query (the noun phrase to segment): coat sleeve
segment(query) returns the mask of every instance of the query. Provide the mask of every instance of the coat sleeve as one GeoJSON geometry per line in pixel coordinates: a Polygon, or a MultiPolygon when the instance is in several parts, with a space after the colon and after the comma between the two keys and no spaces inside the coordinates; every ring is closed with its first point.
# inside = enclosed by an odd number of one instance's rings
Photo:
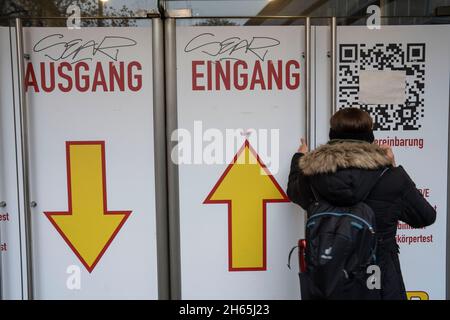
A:
{"type": "Polygon", "coordinates": [[[417,228],[424,227],[430,225],[434,223],[436,218],[436,211],[429,203],[421,194],[412,180],[403,168],[400,165],[401,170],[403,170],[405,179],[406,179],[404,186],[405,186],[405,190],[402,195],[402,208],[400,216],[400,220],[404,221],[412,227],[417,228]]]}
{"type": "Polygon", "coordinates": [[[295,203],[299,205],[306,210],[314,199],[310,186],[308,177],[304,176],[299,166],[299,161],[303,154],[301,153],[296,153],[292,158],[290,172],[288,181],[287,194],[290,200],[295,203]]]}

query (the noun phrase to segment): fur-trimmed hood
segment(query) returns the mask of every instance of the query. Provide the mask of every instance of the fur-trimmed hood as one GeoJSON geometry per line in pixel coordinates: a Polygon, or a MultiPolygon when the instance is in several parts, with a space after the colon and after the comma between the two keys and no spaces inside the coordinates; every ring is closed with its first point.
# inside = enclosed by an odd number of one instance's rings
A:
{"type": "Polygon", "coordinates": [[[361,201],[367,196],[383,171],[385,167],[391,165],[391,161],[387,157],[385,151],[376,145],[365,142],[342,140],[335,140],[330,143],[323,145],[301,157],[299,163],[300,168],[304,175],[309,177],[309,181],[320,196],[337,205],[351,205],[361,201]]]}
{"type": "Polygon", "coordinates": [[[308,176],[327,173],[334,173],[339,169],[354,168],[372,170],[387,166],[391,164],[390,159],[386,156],[386,152],[376,144],[372,144],[365,142],[333,141],[331,143],[322,145],[313,151],[306,154],[300,159],[299,165],[304,175],[308,176]]]}

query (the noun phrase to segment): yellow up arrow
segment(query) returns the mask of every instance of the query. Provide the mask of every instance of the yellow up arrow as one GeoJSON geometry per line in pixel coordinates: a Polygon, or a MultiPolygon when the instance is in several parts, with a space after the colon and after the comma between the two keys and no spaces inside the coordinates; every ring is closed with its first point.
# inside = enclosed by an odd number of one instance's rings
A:
{"type": "Polygon", "coordinates": [[[229,271],[251,271],[266,270],[266,203],[271,202],[289,202],[288,198],[247,140],[235,156],[233,161],[226,169],[204,202],[205,204],[220,203],[228,205],[228,227],[229,271]]]}
{"type": "Polygon", "coordinates": [[[68,212],[44,212],[48,218],[89,272],[92,272],[98,262],[132,211],[107,211],[105,159],[105,146],[103,141],[80,141],[78,142],[66,142],[67,170],[68,196],[68,212]]]}

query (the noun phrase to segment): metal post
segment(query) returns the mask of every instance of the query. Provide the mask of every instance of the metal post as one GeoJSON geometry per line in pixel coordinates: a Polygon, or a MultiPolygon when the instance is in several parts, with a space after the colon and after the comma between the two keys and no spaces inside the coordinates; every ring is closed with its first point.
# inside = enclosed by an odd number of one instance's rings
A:
{"type": "Polygon", "coordinates": [[[331,20],[331,65],[331,115],[333,115],[337,110],[336,98],[337,92],[337,76],[336,72],[337,62],[337,28],[336,17],[332,17],[331,20]]]}
{"type": "MultiPolygon", "coordinates": [[[[448,159],[447,170],[447,207],[445,212],[447,213],[446,222],[447,220],[446,233],[447,234],[446,241],[446,295],[446,299],[449,300],[450,298],[450,274],[449,270],[450,266],[450,237],[448,236],[450,233],[450,221],[449,217],[450,217],[448,213],[450,208],[450,157],[449,159],[450,151],[450,129],[448,129],[448,138],[447,155],[448,159]]],[[[448,121],[448,126],[450,123],[450,112],[449,114],[448,121]]],[[[449,109],[450,107],[450,94],[449,96],[449,109]]],[[[450,91],[450,80],[449,82],[449,93],[450,91]]]]}
{"type": "Polygon", "coordinates": [[[305,75],[306,79],[305,86],[305,103],[306,111],[305,128],[306,132],[305,134],[307,143],[311,146],[311,136],[312,138],[311,129],[311,70],[311,24],[310,17],[306,17],[305,22],[305,75]]]}
{"type": "Polygon", "coordinates": [[[153,111],[154,133],[155,173],[155,184],[157,187],[155,191],[156,211],[157,254],[158,282],[158,297],[162,300],[166,300],[170,298],[169,283],[169,247],[168,228],[167,205],[167,189],[166,150],[165,104],[164,67],[164,55],[163,22],[159,17],[152,19],[152,52],[153,74],[153,111]]]}
{"type": "MultiPolygon", "coordinates": [[[[103,9],[103,1],[99,0],[97,1],[98,9],[98,15],[99,17],[103,17],[104,16],[103,9]]],[[[103,25],[103,21],[102,19],[98,19],[97,22],[98,27],[103,27],[104,23],[103,25]]]]}
{"type": "Polygon", "coordinates": [[[166,94],[166,120],[167,158],[168,200],[169,228],[170,264],[170,293],[171,299],[181,299],[181,275],[180,252],[180,235],[179,214],[178,167],[171,159],[171,153],[177,142],[171,140],[172,133],[177,127],[177,84],[176,61],[176,20],[172,18],[165,19],[165,66],[166,86],[165,90],[166,94]]]}
{"type": "Polygon", "coordinates": [[[33,267],[32,244],[32,237],[30,197],[29,172],[29,161],[28,138],[28,110],[26,100],[26,94],[24,88],[24,64],[23,41],[23,33],[22,22],[20,18],[16,18],[16,48],[18,71],[19,108],[20,110],[20,123],[22,170],[23,193],[24,205],[24,220],[26,248],[27,278],[27,287],[28,299],[32,300],[34,296],[33,279],[33,267]]]}
{"type": "MultiPolygon", "coordinates": [[[[3,254],[0,250],[0,301],[3,300],[3,263],[2,254],[3,254]]],[[[2,234],[1,230],[2,224],[0,224],[0,247],[2,243],[2,234]]],[[[6,202],[2,201],[0,201],[0,208],[4,207],[6,206],[6,202]]]]}

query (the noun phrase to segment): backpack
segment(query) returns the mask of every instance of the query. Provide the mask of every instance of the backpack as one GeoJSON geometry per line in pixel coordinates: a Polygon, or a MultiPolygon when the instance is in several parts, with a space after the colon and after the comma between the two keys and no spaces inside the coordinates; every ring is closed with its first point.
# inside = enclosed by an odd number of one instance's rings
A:
{"type": "Polygon", "coordinates": [[[376,257],[377,239],[375,231],[375,215],[373,210],[364,202],[377,182],[386,171],[387,167],[380,175],[362,201],[351,206],[345,207],[336,206],[319,197],[316,191],[311,187],[315,200],[307,210],[308,216],[305,229],[306,245],[305,251],[306,271],[300,274],[300,282],[302,299],[362,299],[374,293],[368,291],[367,281],[368,277],[367,270],[368,265],[376,264],[376,257]]]}

